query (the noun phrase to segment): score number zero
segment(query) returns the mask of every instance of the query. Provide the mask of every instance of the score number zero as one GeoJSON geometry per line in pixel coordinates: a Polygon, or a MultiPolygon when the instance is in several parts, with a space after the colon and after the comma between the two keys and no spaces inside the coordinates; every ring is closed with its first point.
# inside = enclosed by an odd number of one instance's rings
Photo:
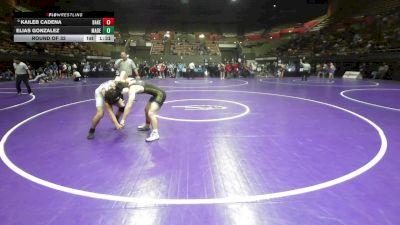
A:
{"type": "Polygon", "coordinates": [[[114,18],[103,18],[103,34],[114,34],[114,18]]]}
{"type": "Polygon", "coordinates": [[[103,18],[103,26],[114,26],[114,18],[103,18]]]}
{"type": "Polygon", "coordinates": [[[99,19],[92,20],[92,25],[97,26],[103,26],[102,29],[100,27],[94,28],[91,29],[91,33],[94,34],[102,34],[100,33],[107,34],[113,34],[114,32],[114,18],[103,18],[101,19],[103,20],[99,19]]]}

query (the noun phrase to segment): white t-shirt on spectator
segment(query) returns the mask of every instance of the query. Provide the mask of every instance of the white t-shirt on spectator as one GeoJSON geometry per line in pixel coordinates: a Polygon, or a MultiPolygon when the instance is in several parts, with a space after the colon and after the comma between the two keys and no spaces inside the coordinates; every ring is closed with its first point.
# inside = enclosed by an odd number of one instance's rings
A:
{"type": "Polygon", "coordinates": [[[79,71],[75,71],[74,73],[73,71],[73,76],[77,78],[80,78],[81,77],[81,73],[80,75],[79,71]]]}
{"type": "Polygon", "coordinates": [[[189,67],[192,71],[193,70],[195,69],[195,65],[192,61],[189,65],[189,67]]]}
{"type": "Polygon", "coordinates": [[[301,63],[302,67],[302,70],[305,72],[310,72],[311,70],[311,65],[308,63],[301,63]]]}

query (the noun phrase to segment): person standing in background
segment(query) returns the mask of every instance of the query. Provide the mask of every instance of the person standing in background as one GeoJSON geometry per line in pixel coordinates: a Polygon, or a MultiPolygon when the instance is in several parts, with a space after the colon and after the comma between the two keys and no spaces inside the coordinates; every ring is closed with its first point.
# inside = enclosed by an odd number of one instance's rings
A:
{"type": "Polygon", "coordinates": [[[165,75],[166,69],[167,68],[164,62],[162,62],[158,65],[159,77],[161,79],[165,79],[166,77],[166,73],[165,75]]]}
{"type": "Polygon", "coordinates": [[[59,78],[64,79],[66,76],[67,78],[67,70],[68,68],[66,62],[64,62],[61,64],[61,68],[59,68],[60,70],[60,75],[61,77],[59,78]]]}
{"type": "Polygon", "coordinates": [[[225,66],[225,73],[228,79],[232,78],[232,74],[231,73],[233,69],[233,68],[230,62],[228,62],[225,66]]]}
{"type": "Polygon", "coordinates": [[[21,95],[21,82],[25,82],[24,83],[27,88],[29,95],[33,95],[31,88],[29,84],[29,80],[31,77],[31,73],[26,64],[22,62],[18,59],[14,59],[13,67],[14,67],[15,72],[15,76],[17,92],[18,95],[21,95]]]}
{"type": "Polygon", "coordinates": [[[328,76],[329,71],[328,64],[324,63],[322,67],[322,75],[324,79],[327,74],[328,76]]]}
{"type": "Polygon", "coordinates": [[[176,78],[183,77],[183,74],[184,70],[183,72],[185,65],[183,63],[179,63],[177,67],[177,71],[176,78]]]}
{"type": "Polygon", "coordinates": [[[195,64],[196,63],[192,62],[190,63],[189,64],[189,74],[188,78],[194,79],[195,77],[195,67],[196,69],[195,64]]]}
{"type": "Polygon", "coordinates": [[[10,69],[7,69],[7,70],[3,72],[0,74],[0,78],[4,79],[5,80],[11,80],[13,75],[10,69]]]}
{"type": "Polygon", "coordinates": [[[222,62],[218,64],[218,69],[220,74],[220,78],[221,80],[225,79],[225,66],[222,62]]]}
{"type": "Polygon", "coordinates": [[[329,75],[329,81],[333,81],[334,80],[334,76],[336,69],[335,65],[331,62],[329,65],[328,71],[329,75]]]}
{"type": "Polygon", "coordinates": [[[323,72],[322,71],[322,65],[321,64],[317,64],[315,68],[315,72],[318,78],[322,77],[323,72]]]}
{"type": "Polygon", "coordinates": [[[302,78],[301,80],[303,81],[307,81],[309,76],[310,76],[311,70],[311,66],[310,64],[306,62],[301,59],[300,58],[300,62],[301,70],[300,68],[302,74],[302,78]]]}
{"type": "Polygon", "coordinates": [[[132,77],[134,71],[136,79],[140,79],[140,76],[139,76],[137,67],[133,60],[129,58],[126,52],[121,52],[120,56],[121,58],[117,60],[116,61],[114,67],[120,72],[125,70],[129,77],[132,77]]]}
{"type": "Polygon", "coordinates": [[[51,68],[53,72],[54,77],[57,78],[59,77],[59,68],[56,62],[52,62],[54,63],[51,65],[51,68]]]}
{"type": "Polygon", "coordinates": [[[281,61],[279,61],[278,64],[278,77],[281,79],[283,79],[285,73],[286,67],[286,65],[281,61]]]}

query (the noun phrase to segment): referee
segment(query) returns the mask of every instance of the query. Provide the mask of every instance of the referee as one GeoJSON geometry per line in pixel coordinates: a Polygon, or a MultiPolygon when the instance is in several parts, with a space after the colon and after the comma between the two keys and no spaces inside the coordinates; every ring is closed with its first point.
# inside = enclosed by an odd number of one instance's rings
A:
{"type": "Polygon", "coordinates": [[[15,76],[17,92],[18,95],[21,95],[21,82],[25,82],[24,83],[27,88],[29,95],[33,95],[31,88],[29,84],[29,79],[31,76],[31,72],[28,68],[26,64],[22,62],[18,59],[14,59],[13,67],[14,67],[15,72],[15,76]]]}
{"type": "Polygon", "coordinates": [[[304,81],[307,81],[309,76],[310,76],[311,70],[311,65],[309,63],[305,62],[301,59],[300,60],[300,66],[303,68],[300,68],[300,72],[302,73],[302,79],[300,80],[304,81]]]}
{"type": "Polygon", "coordinates": [[[121,74],[121,71],[126,71],[128,76],[128,77],[132,77],[133,71],[135,72],[135,76],[136,78],[140,78],[136,65],[132,59],[128,58],[128,55],[125,53],[127,52],[121,52],[120,56],[121,58],[117,60],[116,61],[114,66],[121,74]]]}

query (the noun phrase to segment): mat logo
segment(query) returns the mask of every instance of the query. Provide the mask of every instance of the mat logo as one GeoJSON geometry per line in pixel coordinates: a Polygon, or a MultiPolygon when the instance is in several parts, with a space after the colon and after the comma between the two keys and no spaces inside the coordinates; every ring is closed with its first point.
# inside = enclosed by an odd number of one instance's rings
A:
{"type": "Polygon", "coordinates": [[[196,111],[201,111],[218,110],[222,110],[227,109],[227,107],[215,105],[187,105],[183,106],[171,106],[174,108],[181,108],[185,110],[196,111]]]}

